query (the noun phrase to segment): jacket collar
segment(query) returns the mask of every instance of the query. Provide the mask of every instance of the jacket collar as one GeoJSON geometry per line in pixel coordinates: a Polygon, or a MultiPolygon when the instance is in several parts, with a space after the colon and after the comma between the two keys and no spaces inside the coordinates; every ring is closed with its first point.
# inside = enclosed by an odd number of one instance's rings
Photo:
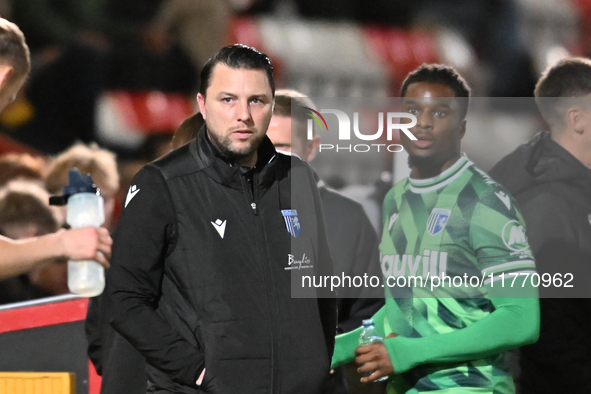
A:
{"type": "MultiPolygon", "coordinates": [[[[209,139],[207,132],[206,125],[203,125],[199,131],[197,136],[190,144],[189,149],[192,155],[202,169],[213,179],[218,183],[238,190],[242,190],[242,182],[241,178],[244,171],[241,172],[241,167],[230,159],[229,157],[216,149],[209,139]]],[[[257,152],[257,162],[253,169],[259,181],[259,185],[269,185],[275,178],[273,169],[277,156],[276,150],[270,140],[265,136],[257,152]]]]}
{"type": "Polygon", "coordinates": [[[579,186],[587,190],[591,190],[591,170],[587,168],[577,159],[559,144],[552,140],[548,131],[538,133],[529,141],[501,160],[491,171],[491,175],[505,187],[515,196],[540,184],[548,182],[563,182],[579,186]]]}
{"type": "Polygon", "coordinates": [[[529,144],[530,152],[526,166],[526,171],[533,177],[540,181],[549,181],[558,180],[579,182],[591,187],[591,170],[587,168],[567,150],[550,138],[550,132],[546,131],[537,134],[529,144]]]}

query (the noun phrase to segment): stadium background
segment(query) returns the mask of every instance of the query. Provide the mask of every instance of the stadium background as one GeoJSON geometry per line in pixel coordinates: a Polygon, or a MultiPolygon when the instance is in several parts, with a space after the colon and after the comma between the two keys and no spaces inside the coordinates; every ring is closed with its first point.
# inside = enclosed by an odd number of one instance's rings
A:
{"type": "MultiPolygon", "coordinates": [[[[116,152],[121,179],[119,204],[135,171],[142,165],[166,152],[174,129],[194,111],[199,66],[222,45],[239,42],[256,47],[270,56],[276,68],[277,88],[294,88],[312,97],[395,97],[405,75],[423,62],[442,62],[458,68],[472,87],[475,99],[468,118],[468,130],[463,146],[469,157],[487,171],[496,161],[545,126],[532,104],[533,85],[544,68],[567,56],[589,56],[591,52],[591,0],[376,0],[371,2],[312,0],[126,0],[90,0],[82,2],[59,0],[0,0],[0,15],[17,23],[23,29],[32,50],[33,69],[31,76],[14,103],[0,117],[0,153],[23,152],[51,157],[78,141],[93,142],[116,152]],[[91,6],[82,10],[81,2],[91,6]],[[529,97],[518,102],[514,97],[529,97]]],[[[391,185],[393,171],[395,180],[407,172],[403,155],[343,155],[328,158],[320,155],[313,164],[323,179],[363,202],[391,185]]],[[[2,307],[0,314],[20,308],[11,305],[2,307]]],[[[331,135],[321,135],[326,143],[331,141],[331,135]]],[[[87,391],[88,380],[78,390],[87,391]]],[[[21,339],[35,342],[35,335],[21,339]]],[[[3,322],[12,328],[15,321],[3,322]]]]}

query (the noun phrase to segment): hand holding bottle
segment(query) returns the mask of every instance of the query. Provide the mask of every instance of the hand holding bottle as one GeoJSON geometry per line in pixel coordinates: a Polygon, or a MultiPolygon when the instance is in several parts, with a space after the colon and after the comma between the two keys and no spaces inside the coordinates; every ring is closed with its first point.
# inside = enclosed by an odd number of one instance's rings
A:
{"type": "MultiPolygon", "coordinates": [[[[105,286],[104,264],[106,260],[105,256],[100,255],[103,251],[99,247],[101,242],[109,242],[105,236],[99,228],[105,221],[104,202],[99,190],[89,176],[85,176],[76,168],[71,168],[69,172],[69,184],[64,186],[63,195],[50,198],[50,204],[59,205],[67,204],[66,222],[74,229],[89,231],[84,229],[90,226],[95,228],[97,239],[92,239],[89,246],[96,249],[90,258],[81,258],[70,256],[68,263],[68,287],[71,292],[86,297],[93,297],[101,294],[105,286]]],[[[72,242],[66,242],[67,246],[71,248],[70,252],[78,253],[83,252],[78,245],[72,242]]],[[[68,234],[64,233],[67,241],[73,241],[68,234]]],[[[103,247],[110,255],[110,248],[103,247]]]]}
{"type": "MultiPolygon", "coordinates": [[[[386,348],[382,341],[383,339],[377,335],[372,321],[369,319],[363,321],[364,329],[360,337],[360,346],[355,349],[356,356],[355,361],[360,366],[356,371],[364,376],[360,379],[362,383],[387,380],[387,376],[394,373],[394,369],[386,348]]],[[[391,338],[398,335],[393,333],[386,337],[391,338]]]]}
{"type": "Polygon", "coordinates": [[[113,241],[109,234],[108,230],[104,228],[89,227],[77,228],[67,230],[63,229],[58,231],[56,234],[59,238],[63,251],[61,256],[73,260],[95,260],[105,268],[109,267],[109,261],[111,254],[111,248],[113,241]]]}

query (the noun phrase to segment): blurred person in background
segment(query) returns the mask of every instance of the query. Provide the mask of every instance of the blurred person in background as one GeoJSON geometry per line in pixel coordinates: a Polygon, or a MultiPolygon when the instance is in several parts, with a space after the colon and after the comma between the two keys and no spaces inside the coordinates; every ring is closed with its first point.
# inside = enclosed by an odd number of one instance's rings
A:
{"type": "MultiPolygon", "coordinates": [[[[66,231],[62,230],[47,235],[16,241],[0,236],[0,279],[17,275],[27,272],[38,263],[48,259],[62,257],[78,260],[93,259],[108,267],[107,258],[110,254],[112,241],[106,229],[97,229],[89,227],[66,231]]],[[[0,18],[0,112],[4,109],[13,99],[24,83],[31,67],[29,50],[23,34],[15,24],[0,18]]]]}
{"type": "Polygon", "coordinates": [[[112,231],[115,220],[114,214],[115,210],[115,196],[119,186],[119,176],[117,168],[116,155],[110,151],[102,148],[95,144],[87,145],[78,143],[58,155],[52,160],[47,172],[45,179],[45,186],[48,192],[53,195],[58,195],[62,193],[62,188],[69,183],[68,173],[71,168],[77,167],[82,174],[89,174],[96,185],[99,189],[104,201],[105,222],[103,226],[112,231]]]}
{"type": "Polygon", "coordinates": [[[362,382],[368,383],[389,375],[389,389],[410,393],[426,392],[467,393],[515,393],[515,387],[507,366],[506,351],[536,341],[539,328],[539,307],[536,288],[522,276],[516,277],[514,288],[502,287],[499,279],[504,275],[535,273],[535,265],[525,238],[523,220],[514,200],[503,188],[480,170],[461,152],[461,141],[465,133],[470,89],[463,77],[454,69],[444,65],[424,64],[406,77],[401,90],[401,110],[416,116],[416,125],[409,129],[415,139],[401,132],[401,143],[409,155],[410,175],[396,184],[387,195],[383,205],[383,234],[380,246],[382,270],[385,278],[395,278],[397,286],[386,286],[386,305],[373,318],[379,334],[385,340],[361,346],[358,342],[362,328],[337,336],[333,367],[355,359],[362,382]],[[449,285],[429,292],[429,278],[444,276],[451,278],[449,285]],[[479,286],[451,286],[451,279],[477,277],[479,286]],[[504,231],[511,225],[511,237],[504,231]],[[409,279],[417,276],[426,282],[409,279]]]}
{"type": "MultiPolygon", "coordinates": [[[[323,208],[330,251],[334,262],[334,275],[363,276],[364,274],[381,277],[377,235],[361,205],[324,185],[323,181],[316,177],[323,208]]],[[[277,150],[288,152],[296,155],[306,162],[311,162],[317,154],[321,138],[315,134],[311,140],[307,140],[307,129],[306,122],[308,118],[304,113],[304,107],[315,108],[314,102],[297,91],[289,90],[277,90],[275,97],[275,104],[267,135],[277,150]]],[[[339,291],[337,333],[348,332],[360,326],[363,320],[372,317],[384,304],[383,298],[369,298],[371,295],[357,289],[343,289],[339,291]]],[[[354,370],[346,372],[343,368],[338,368],[332,377],[328,387],[324,389],[323,393],[346,393],[350,391],[346,387],[358,382],[357,375],[354,370]]],[[[351,391],[367,393],[368,387],[364,386],[361,391],[351,391]]]]}
{"type": "MultiPolygon", "coordinates": [[[[37,237],[57,231],[63,219],[57,209],[49,206],[49,195],[42,186],[40,182],[25,180],[16,180],[9,183],[0,190],[0,234],[15,240],[37,237]]],[[[0,303],[7,303],[25,301],[69,292],[67,285],[67,261],[61,258],[44,261],[36,265],[28,272],[17,277],[0,281],[0,303]]]]}
{"type": "Polygon", "coordinates": [[[153,45],[164,47],[171,39],[175,38],[192,61],[196,70],[200,68],[224,44],[232,15],[232,9],[228,0],[211,1],[207,0],[163,0],[149,30],[153,45]]]}
{"type": "Polygon", "coordinates": [[[517,199],[527,225],[527,235],[532,248],[539,274],[559,275],[568,281],[566,274],[572,275],[569,288],[540,286],[541,328],[539,342],[521,349],[521,389],[523,394],[568,393],[591,393],[591,383],[587,374],[591,366],[591,342],[588,337],[591,320],[591,302],[588,291],[591,272],[591,60],[583,58],[570,58],[561,61],[544,71],[535,88],[536,104],[551,130],[541,132],[497,163],[490,172],[491,176],[507,188],[517,199]]]}
{"type": "Polygon", "coordinates": [[[48,162],[45,157],[35,156],[25,153],[8,153],[0,156],[0,187],[3,186],[10,181],[17,179],[23,179],[36,180],[40,181],[44,178],[46,169],[48,162]]]}

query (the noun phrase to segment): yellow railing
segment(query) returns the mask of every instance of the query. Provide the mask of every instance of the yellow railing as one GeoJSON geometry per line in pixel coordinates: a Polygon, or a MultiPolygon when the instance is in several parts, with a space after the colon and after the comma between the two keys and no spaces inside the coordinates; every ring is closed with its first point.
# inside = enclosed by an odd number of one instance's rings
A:
{"type": "Polygon", "coordinates": [[[0,394],[76,394],[75,383],[75,375],[70,373],[62,372],[0,372],[0,394]]]}

